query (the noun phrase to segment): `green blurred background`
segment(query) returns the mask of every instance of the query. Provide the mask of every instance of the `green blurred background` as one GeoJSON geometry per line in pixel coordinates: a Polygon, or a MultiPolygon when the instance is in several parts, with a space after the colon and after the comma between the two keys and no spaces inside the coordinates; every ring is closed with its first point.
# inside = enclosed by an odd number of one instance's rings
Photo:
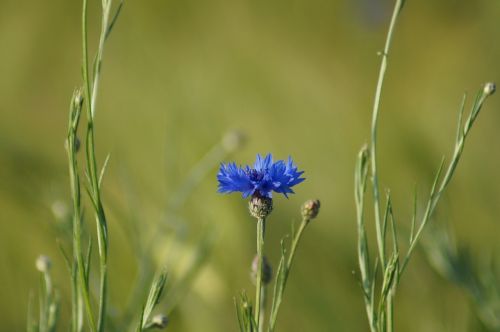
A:
{"type": "MultiPolygon", "coordinates": [[[[163,206],[196,162],[233,127],[247,134],[247,145],[230,158],[240,163],[252,163],[256,153],[272,152],[279,159],[292,155],[307,178],[290,199],[278,197],[269,224],[266,248],[273,264],[278,261],[279,238],[289,231],[290,221],[299,219],[299,206],[305,199],[317,197],[323,202],[320,216],[307,231],[298,252],[277,326],[282,331],[367,331],[367,326],[357,274],[356,239],[353,197],[353,168],[357,151],[367,139],[379,58],[392,8],[392,1],[262,0],[142,0],[128,0],[105,51],[102,83],[96,122],[99,161],[112,154],[104,184],[105,200],[109,204],[111,241],[110,258],[111,300],[119,310],[137,270],[120,216],[134,212],[143,227],[150,227],[161,219],[163,206]],[[133,193],[134,208],[126,204],[125,194],[133,193]]],[[[40,253],[52,256],[56,283],[64,292],[63,315],[67,315],[69,279],[55,239],[62,236],[52,210],[70,203],[66,158],[64,147],[69,101],[73,88],[80,84],[80,1],[35,1],[1,0],[0,5],[0,217],[0,318],[2,331],[24,330],[29,291],[36,290],[38,275],[33,263],[40,253]]],[[[458,107],[463,91],[475,92],[486,81],[500,81],[500,1],[413,1],[409,0],[397,28],[382,105],[379,139],[381,186],[392,190],[396,214],[402,230],[409,225],[414,184],[424,198],[442,155],[451,153],[458,107]]],[[[188,248],[208,226],[215,229],[216,237],[212,253],[190,291],[170,318],[172,331],[233,331],[237,329],[233,298],[243,287],[253,294],[247,271],[254,252],[255,222],[248,216],[246,202],[236,195],[224,196],[216,194],[215,168],[192,195],[182,213],[188,248]]],[[[461,244],[470,246],[475,256],[500,254],[499,230],[500,200],[500,97],[489,100],[472,134],[457,173],[433,223],[451,224],[461,244]]],[[[466,295],[434,273],[419,250],[403,281],[396,302],[398,331],[469,331],[478,328],[466,295]]],[[[95,45],[98,28],[98,1],[91,1],[91,45],[95,45]]]]}

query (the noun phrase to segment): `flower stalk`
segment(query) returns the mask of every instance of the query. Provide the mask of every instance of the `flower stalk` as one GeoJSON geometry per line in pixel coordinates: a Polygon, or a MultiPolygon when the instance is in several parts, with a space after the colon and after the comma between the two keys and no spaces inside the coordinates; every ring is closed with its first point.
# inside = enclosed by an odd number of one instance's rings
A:
{"type": "MultiPolygon", "coordinates": [[[[236,302],[236,306],[239,325],[242,332],[264,332],[265,318],[266,288],[272,276],[271,268],[264,257],[264,245],[266,225],[266,220],[273,208],[272,192],[279,193],[285,196],[294,192],[291,188],[305,180],[301,176],[304,172],[297,169],[290,156],[286,162],[282,160],[274,162],[271,153],[264,158],[258,154],[254,166],[239,167],[233,162],[222,164],[217,175],[218,183],[218,193],[224,193],[241,192],[244,199],[250,196],[249,207],[250,215],[257,219],[256,244],[257,253],[252,266],[252,278],[255,272],[256,287],[255,310],[253,310],[245,294],[242,293],[240,300],[236,302]]],[[[284,289],[299,241],[307,224],[318,215],[320,205],[319,200],[309,200],[302,207],[302,222],[297,233],[293,235],[290,254],[287,256],[284,246],[284,240],[281,241],[281,257],[277,272],[268,327],[268,331],[273,331],[276,321],[277,313],[282,300],[284,289]]]]}
{"type": "Polygon", "coordinates": [[[266,218],[257,218],[257,255],[258,259],[257,272],[256,287],[255,310],[255,316],[254,318],[258,327],[260,332],[263,322],[264,318],[263,303],[264,296],[263,291],[264,286],[263,283],[263,272],[264,248],[265,228],[266,222],[266,218]]]}
{"type": "Polygon", "coordinates": [[[287,257],[285,247],[282,239],[282,254],[276,275],[276,281],[274,291],[269,323],[269,330],[270,332],[274,331],[276,324],[277,316],[282,300],[283,295],[298,246],[301,238],[305,229],[312,219],[316,218],[319,212],[320,206],[320,200],[309,200],[303,204],[301,211],[302,213],[302,220],[297,231],[293,236],[292,242],[290,248],[290,252],[287,257]]]}

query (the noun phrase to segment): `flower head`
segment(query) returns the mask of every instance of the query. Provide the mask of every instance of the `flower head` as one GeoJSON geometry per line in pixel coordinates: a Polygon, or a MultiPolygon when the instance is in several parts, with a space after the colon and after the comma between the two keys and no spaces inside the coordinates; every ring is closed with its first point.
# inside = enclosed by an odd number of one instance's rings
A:
{"type": "Polygon", "coordinates": [[[248,166],[244,167],[238,166],[233,162],[225,164],[221,164],[217,177],[219,183],[218,188],[218,192],[222,193],[241,192],[244,198],[251,195],[272,198],[272,192],[281,193],[286,196],[290,193],[294,193],[291,187],[300,183],[305,179],[301,177],[304,171],[299,171],[290,156],[287,161],[281,160],[274,162],[271,153],[264,158],[258,153],[253,167],[248,166]]]}

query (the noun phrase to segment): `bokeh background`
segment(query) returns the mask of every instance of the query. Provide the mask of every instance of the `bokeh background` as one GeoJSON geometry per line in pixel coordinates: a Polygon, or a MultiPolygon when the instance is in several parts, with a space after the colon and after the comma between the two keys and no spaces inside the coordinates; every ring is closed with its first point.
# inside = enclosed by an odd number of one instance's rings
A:
{"type": "MultiPolygon", "coordinates": [[[[236,129],[246,134],[248,144],[229,157],[242,164],[253,162],[256,153],[272,152],[279,160],[291,154],[307,178],[290,198],[276,197],[265,246],[272,263],[277,264],[280,238],[290,230],[290,221],[299,219],[299,206],[305,199],[319,197],[323,203],[320,217],[308,228],[296,258],[278,324],[281,331],[367,331],[367,326],[357,274],[355,215],[353,199],[353,168],[357,151],[368,139],[372,100],[384,38],[393,5],[392,1],[262,0],[158,0],[128,1],[107,45],[96,122],[99,161],[112,154],[104,183],[105,201],[108,205],[111,237],[110,266],[111,300],[118,312],[138,271],[122,220],[133,213],[141,228],[152,229],[162,218],[166,204],[200,158],[215,145],[228,130],[236,129]]],[[[69,279],[55,238],[65,238],[59,218],[70,202],[66,158],[64,147],[69,101],[73,88],[80,84],[80,2],[63,0],[41,1],[1,0],[0,5],[0,298],[0,331],[23,331],[29,294],[38,287],[38,275],[33,263],[41,252],[52,257],[55,282],[63,293],[63,317],[67,317],[69,279]]],[[[409,228],[414,184],[423,199],[442,155],[449,156],[452,149],[457,111],[464,91],[476,92],[485,81],[500,81],[500,1],[413,1],[409,0],[397,28],[383,97],[379,134],[381,187],[391,188],[400,229],[409,228]]],[[[179,216],[187,252],[208,228],[216,234],[211,253],[195,281],[171,317],[171,331],[233,331],[237,329],[233,298],[243,287],[253,294],[248,271],[254,251],[255,222],[248,216],[246,202],[236,195],[216,195],[215,167],[189,197],[179,216]]],[[[450,225],[460,244],[468,246],[475,257],[499,257],[500,173],[500,97],[494,96],[487,104],[467,144],[463,160],[433,223],[450,225]]],[[[419,249],[398,292],[396,325],[399,331],[471,331],[479,328],[467,295],[435,273],[419,249]]],[[[98,29],[98,1],[91,1],[91,45],[95,45],[98,29]]]]}

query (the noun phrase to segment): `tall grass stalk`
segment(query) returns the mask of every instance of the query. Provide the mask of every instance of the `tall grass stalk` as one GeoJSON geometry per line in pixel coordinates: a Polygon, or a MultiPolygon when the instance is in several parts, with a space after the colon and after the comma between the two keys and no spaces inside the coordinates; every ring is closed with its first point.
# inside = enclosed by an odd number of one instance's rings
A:
{"type": "Polygon", "coordinates": [[[397,0],[395,5],[390,24],[383,52],[380,54],[381,58],[381,62],[376,90],[374,100],[372,115],[371,138],[370,150],[371,162],[371,172],[373,187],[374,212],[378,247],[379,251],[379,258],[382,268],[385,268],[386,263],[384,238],[382,234],[382,226],[380,204],[380,195],[378,178],[377,159],[377,131],[379,112],[381,101],[382,90],[384,82],[388,58],[394,31],[399,15],[404,5],[405,0],[397,0]]]}
{"type": "Polygon", "coordinates": [[[443,159],[434,180],[421,221],[417,224],[417,197],[415,191],[414,204],[414,212],[411,220],[410,233],[407,251],[401,257],[396,220],[393,213],[391,194],[388,190],[385,208],[382,215],[377,159],[377,131],[383,86],[388,63],[388,58],[396,24],[406,0],[396,0],[384,47],[381,57],[381,63],[377,83],[373,107],[370,144],[362,148],[358,155],[355,173],[355,197],[357,217],[358,244],[357,248],[362,288],[367,316],[371,332],[385,331],[390,332],[394,331],[394,298],[397,287],[413,253],[423,233],[425,227],[431,219],[441,197],[453,177],[463,151],[466,139],[486,99],[494,93],[495,87],[493,83],[487,83],[477,94],[467,118],[462,124],[465,106],[465,95],[460,108],[454,150],[450,161],[446,167],[443,159]],[[376,235],[377,253],[373,269],[370,259],[367,233],[365,223],[364,204],[369,168],[372,186],[374,217],[376,235]],[[377,270],[381,271],[381,284],[377,283],[377,270]],[[392,248],[388,252],[389,243],[392,243],[392,248]]]}
{"type": "MultiPolygon", "coordinates": [[[[101,0],[101,25],[97,50],[91,66],[88,43],[88,0],[83,0],[81,21],[82,53],[82,86],[75,89],[70,102],[66,145],[73,210],[71,223],[72,229],[71,240],[72,254],[68,256],[63,241],[57,242],[65,260],[71,279],[71,332],[90,331],[94,332],[115,331],[143,331],[167,327],[168,319],[165,314],[153,314],[164,292],[166,276],[162,268],[157,268],[154,259],[156,253],[151,242],[144,243],[137,232],[132,232],[135,238],[130,240],[139,259],[139,269],[143,272],[141,280],[136,286],[147,293],[148,285],[142,280],[152,281],[148,294],[140,294],[140,299],[134,295],[133,301],[127,305],[124,313],[116,313],[123,321],[115,321],[108,312],[108,256],[109,240],[106,214],[103,203],[101,187],[104,174],[109,160],[109,154],[100,167],[96,158],[95,122],[97,99],[105,44],[115,24],[123,6],[123,1],[114,7],[111,0],[101,0]],[[82,187],[86,191],[95,220],[98,252],[97,292],[90,284],[93,255],[93,236],[84,223],[84,200],[82,196],[82,187]],[[80,142],[78,137],[81,132],[85,133],[85,154],[79,158],[80,142]],[[143,266],[147,266],[146,272],[142,271],[143,266]]],[[[35,332],[54,331],[58,316],[59,301],[58,294],[52,285],[48,271],[43,271],[44,282],[40,290],[39,317],[34,317],[34,296],[30,297],[27,330],[35,332]]],[[[194,189],[215,164],[214,158],[220,155],[225,156],[240,147],[242,142],[240,134],[226,135],[190,174],[181,191],[182,200],[175,208],[168,207],[176,214],[194,189]]],[[[211,234],[206,233],[191,255],[191,260],[179,279],[177,287],[169,287],[174,291],[170,302],[169,311],[173,310],[180,298],[187,290],[204,261],[211,246],[211,234]]],[[[159,238],[154,237],[154,242],[161,242],[159,238]]]]}
{"type": "Polygon", "coordinates": [[[86,266],[81,242],[82,236],[82,218],[81,195],[80,181],[77,157],[77,151],[78,143],[77,133],[81,114],[83,98],[79,89],[74,92],[71,102],[69,127],[67,141],[71,190],[73,205],[73,258],[75,262],[72,266],[73,290],[73,314],[72,325],[74,331],[81,331],[81,326],[82,308],[79,304],[83,301],[90,331],[96,331],[95,319],[92,310],[88,280],[88,273],[89,266],[86,266]]]}
{"type": "MultiPolygon", "coordinates": [[[[99,173],[96,159],[95,146],[94,119],[101,64],[104,48],[104,43],[112,28],[109,20],[112,0],[102,0],[102,15],[99,45],[95,59],[93,75],[91,78],[89,71],[87,8],[88,0],[83,0],[82,17],[82,66],[83,88],[75,90],[71,103],[67,144],[72,197],[73,203],[73,258],[75,263],[71,264],[73,284],[73,294],[72,327],[74,332],[83,330],[82,317],[82,305],[83,301],[89,330],[103,332],[106,328],[107,288],[107,273],[108,247],[109,243],[106,216],[102,202],[100,187],[107,160],[99,173]],[[78,129],[83,107],[85,106],[87,124],[85,141],[86,171],[87,180],[85,188],[93,206],[96,222],[99,258],[99,287],[97,320],[93,311],[89,285],[91,245],[88,246],[87,254],[84,254],[82,243],[82,222],[81,184],[77,154],[79,148],[78,129]]],[[[112,21],[113,25],[120,11],[120,4],[112,21]]]]}
{"type": "Polygon", "coordinates": [[[99,40],[99,45],[94,66],[93,80],[92,84],[89,74],[89,62],[87,33],[88,29],[87,24],[87,0],[83,0],[82,23],[82,37],[83,45],[82,49],[83,63],[82,67],[83,75],[84,97],[87,113],[86,155],[87,159],[87,174],[89,178],[89,188],[88,192],[95,211],[98,244],[100,276],[98,321],[97,322],[97,331],[102,332],[105,328],[107,297],[107,277],[108,243],[109,245],[106,215],[101,201],[100,184],[104,170],[103,168],[99,176],[95,152],[94,118],[101,64],[104,48],[104,43],[108,26],[108,19],[112,2],[111,0],[102,0],[102,13],[101,30],[99,40]]]}

